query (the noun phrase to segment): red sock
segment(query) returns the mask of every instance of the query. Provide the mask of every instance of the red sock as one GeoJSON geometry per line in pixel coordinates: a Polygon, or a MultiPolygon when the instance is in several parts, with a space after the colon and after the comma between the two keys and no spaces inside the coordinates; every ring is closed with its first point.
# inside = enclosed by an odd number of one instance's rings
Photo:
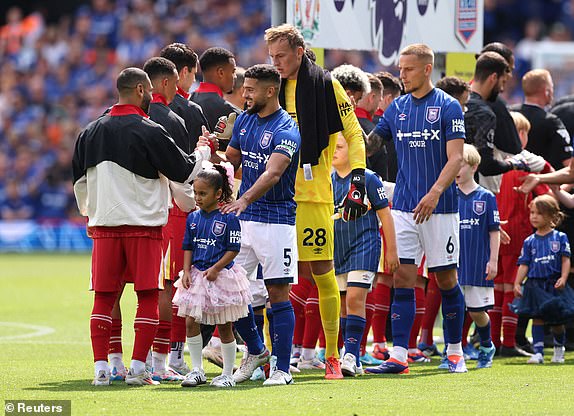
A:
{"type": "Polygon", "coordinates": [[[300,278],[298,284],[293,286],[290,291],[289,298],[293,306],[295,317],[295,326],[293,338],[293,345],[302,345],[303,341],[305,326],[305,305],[310,292],[312,288],[312,284],[308,279],[300,278]]]}
{"type": "Polygon", "coordinates": [[[371,326],[372,326],[374,341],[376,343],[383,343],[387,341],[386,336],[386,332],[387,320],[390,309],[391,301],[391,288],[383,283],[379,283],[375,289],[375,297],[376,301],[375,306],[375,311],[373,315],[371,326]]]}
{"type": "Polygon", "coordinates": [[[494,293],[494,299],[495,303],[493,309],[489,310],[489,315],[491,323],[491,335],[492,341],[498,350],[501,344],[501,333],[502,311],[502,306],[504,299],[504,292],[495,288],[494,293]]]}
{"type": "Polygon", "coordinates": [[[502,310],[502,330],[503,336],[502,345],[506,347],[513,348],[516,344],[515,339],[518,321],[518,316],[511,311],[508,305],[513,302],[514,298],[514,294],[511,290],[507,292],[504,292],[502,310]]]}
{"type": "Polygon", "coordinates": [[[157,329],[153,343],[153,351],[158,353],[165,354],[169,353],[170,349],[170,339],[171,325],[171,321],[160,320],[157,329]]]}
{"type": "Polygon", "coordinates": [[[111,334],[110,338],[109,349],[109,353],[123,353],[122,346],[122,320],[119,318],[112,318],[111,334]]]}
{"type": "Polygon", "coordinates": [[[366,323],[361,342],[360,351],[361,356],[366,353],[366,347],[368,335],[370,331],[375,311],[375,302],[376,298],[373,291],[367,294],[366,302],[365,315],[366,323]]]}
{"type": "Polygon", "coordinates": [[[473,321],[468,312],[466,312],[465,318],[462,331],[462,346],[464,347],[468,345],[468,337],[470,326],[472,325],[473,321]]]}
{"type": "Polygon", "coordinates": [[[148,353],[153,343],[159,323],[159,315],[158,306],[159,290],[137,291],[138,303],[134,325],[135,336],[132,360],[145,362],[148,353]]]}
{"type": "Polygon", "coordinates": [[[309,293],[305,307],[305,323],[304,334],[302,344],[302,348],[315,348],[316,346],[319,333],[322,328],[318,297],[318,290],[316,286],[313,286],[309,293]]]}
{"type": "MultiPolygon", "coordinates": [[[[178,309],[177,305],[172,305],[172,316],[171,327],[170,340],[172,343],[177,342],[186,342],[186,330],[185,317],[181,317],[177,315],[178,309]]],[[[172,298],[176,291],[176,288],[172,285],[172,298]]]]}
{"type": "Polygon", "coordinates": [[[408,348],[417,348],[417,339],[425,312],[425,294],[423,288],[415,287],[415,296],[416,308],[415,315],[412,328],[410,334],[408,348]]]}
{"type": "Polygon", "coordinates": [[[425,299],[425,311],[421,325],[421,335],[419,341],[428,345],[434,345],[433,333],[434,325],[441,305],[442,299],[440,291],[437,285],[435,273],[429,273],[429,277],[426,290],[425,299]]]}
{"type": "Polygon", "coordinates": [[[94,358],[94,362],[99,361],[107,361],[108,357],[112,327],[112,321],[111,314],[118,292],[95,292],[94,301],[92,312],[90,319],[90,333],[94,358]]]}

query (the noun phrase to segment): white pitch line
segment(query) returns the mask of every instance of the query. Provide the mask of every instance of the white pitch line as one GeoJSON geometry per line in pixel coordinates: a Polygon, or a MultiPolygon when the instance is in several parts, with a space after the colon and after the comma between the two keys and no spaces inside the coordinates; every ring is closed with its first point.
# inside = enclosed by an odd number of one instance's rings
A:
{"type": "Polygon", "coordinates": [[[0,341],[11,341],[30,338],[43,336],[48,335],[56,331],[51,327],[46,326],[34,325],[24,323],[14,322],[0,322],[0,326],[20,328],[28,329],[32,331],[24,334],[16,335],[12,335],[0,336],[0,341]]]}

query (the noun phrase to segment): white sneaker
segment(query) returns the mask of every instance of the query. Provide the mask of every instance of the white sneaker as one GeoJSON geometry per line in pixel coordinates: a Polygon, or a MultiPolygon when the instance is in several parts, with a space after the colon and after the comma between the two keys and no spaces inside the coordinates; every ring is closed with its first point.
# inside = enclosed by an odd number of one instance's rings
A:
{"type": "Polygon", "coordinates": [[[148,385],[159,385],[159,382],[152,379],[151,373],[147,370],[142,371],[141,373],[135,374],[131,368],[127,373],[125,381],[127,385],[133,385],[139,386],[148,385]]]}
{"type": "Polygon", "coordinates": [[[99,370],[97,374],[92,382],[92,385],[97,386],[111,385],[110,372],[105,370],[99,370]]]}
{"type": "Polygon", "coordinates": [[[191,370],[188,365],[184,362],[180,365],[171,365],[170,363],[169,368],[172,370],[183,376],[186,376],[191,370]]]}
{"type": "Polygon", "coordinates": [[[187,374],[181,384],[182,387],[195,387],[201,384],[206,384],[206,377],[203,369],[195,368],[187,374]]]}
{"type": "Polygon", "coordinates": [[[324,370],[325,368],[325,364],[315,357],[311,360],[307,360],[301,359],[296,367],[300,370],[324,370]]]}
{"type": "Polygon", "coordinates": [[[255,370],[269,361],[270,355],[270,351],[265,347],[263,352],[257,355],[252,355],[248,353],[242,361],[240,366],[233,375],[233,379],[234,379],[236,383],[240,383],[249,380],[255,370]]]}
{"type": "Polygon", "coordinates": [[[542,354],[540,353],[536,353],[528,359],[527,363],[530,364],[543,364],[544,362],[544,358],[542,354]]]}
{"type": "Polygon", "coordinates": [[[110,376],[110,380],[113,381],[125,381],[125,378],[127,374],[127,369],[124,367],[120,367],[119,370],[116,366],[111,369],[110,376]]]}
{"type": "Polygon", "coordinates": [[[362,365],[361,362],[359,366],[357,366],[356,371],[356,375],[359,376],[365,375],[364,374],[364,370],[362,365]]]}
{"type": "Polygon", "coordinates": [[[357,371],[356,358],[353,354],[349,353],[346,353],[341,361],[341,371],[344,376],[353,377],[357,376],[357,371]]]}
{"type": "Polygon", "coordinates": [[[293,380],[292,375],[281,370],[275,369],[274,373],[262,384],[265,386],[286,385],[293,384],[293,380]]]}
{"type": "Polygon", "coordinates": [[[264,369],[262,367],[258,367],[253,373],[251,377],[250,378],[251,381],[264,381],[266,378],[264,369]]]}
{"type": "Polygon", "coordinates": [[[565,347],[563,346],[555,346],[553,356],[551,360],[552,363],[564,363],[565,361],[564,354],[565,356],[565,347]]]}
{"type": "Polygon", "coordinates": [[[210,385],[214,387],[225,388],[231,387],[235,387],[236,383],[232,376],[230,376],[222,374],[222,375],[216,377],[211,381],[210,385]]]}
{"type": "Polygon", "coordinates": [[[154,371],[152,374],[152,379],[156,381],[163,382],[181,382],[186,378],[177,372],[169,368],[161,371],[154,371]]]}

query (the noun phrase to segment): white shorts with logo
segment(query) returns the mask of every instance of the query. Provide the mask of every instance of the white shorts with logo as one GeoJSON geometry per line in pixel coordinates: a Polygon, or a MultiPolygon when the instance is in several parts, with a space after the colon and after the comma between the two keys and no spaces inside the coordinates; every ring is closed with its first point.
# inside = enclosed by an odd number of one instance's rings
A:
{"type": "Polygon", "coordinates": [[[336,277],[340,293],[347,291],[347,287],[359,287],[367,289],[370,291],[375,277],[375,272],[368,271],[362,270],[357,271],[351,271],[347,273],[338,274],[336,277]]]}
{"type": "Polygon", "coordinates": [[[468,311],[474,312],[487,311],[493,308],[494,304],[494,287],[484,287],[464,285],[461,288],[464,295],[466,307],[468,311]]]}
{"type": "Polygon", "coordinates": [[[248,277],[252,278],[257,275],[257,266],[261,263],[265,284],[277,284],[288,283],[297,284],[298,280],[297,266],[298,258],[296,232],[295,225],[277,224],[271,224],[241,220],[241,249],[235,261],[245,269],[248,277]]]}
{"type": "Polygon", "coordinates": [[[434,272],[456,268],[459,260],[459,213],[439,214],[432,214],[429,220],[421,224],[416,224],[413,218],[413,213],[396,210],[391,210],[395,227],[398,255],[401,264],[413,264],[420,266],[424,253],[426,257],[426,264],[429,272],[434,272]]]}

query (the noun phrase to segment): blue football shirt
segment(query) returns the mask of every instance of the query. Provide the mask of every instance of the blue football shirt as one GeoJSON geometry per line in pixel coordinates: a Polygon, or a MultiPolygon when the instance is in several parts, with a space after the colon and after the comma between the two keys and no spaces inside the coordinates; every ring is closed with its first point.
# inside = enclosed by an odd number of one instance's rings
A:
{"type": "Polygon", "coordinates": [[[263,196],[249,205],[247,209],[239,216],[241,220],[275,224],[282,224],[295,225],[295,218],[296,204],[294,200],[296,173],[297,175],[298,154],[301,142],[300,134],[297,125],[290,115],[284,109],[280,109],[274,113],[263,118],[255,114],[251,115],[245,112],[239,115],[234,125],[230,146],[241,151],[242,159],[242,181],[238,195],[240,196],[248,190],[265,171],[267,162],[273,153],[280,153],[290,158],[291,162],[279,181],[263,196]]]}
{"type": "MultiPolygon", "coordinates": [[[[198,210],[189,214],[187,218],[182,250],[192,250],[192,264],[199,270],[206,270],[220,260],[226,251],[240,251],[241,241],[241,231],[239,220],[235,214],[222,214],[218,209],[208,213],[202,210],[198,210]]],[[[225,266],[228,269],[232,268],[234,261],[225,266]]]]}
{"type": "Polygon", "coordinates": [[[486,281],[486,266],[490,258],[490,232],[499,230],[500,219],[495,197],[493,193],[480,186],[467,195],[458,189],[460,224],[460,253],[458,271],[459,284],[483,287],[494,287],[494,281],[486,281]]]}
{"type": "MultiPolygon", "coordinates": [[[[334,261],[336,274],[347,273],[351,271],[363,270],[377,272],[381,249],[381,237],[379,233],[377,210],[384,208],[389,205],[383,183],[379,176],[367,168],[365,174],[367,196],[371,206],[367,214],[353,221],[346,222],[341,219],[334,220],[334,261]]],[[[340,206],[348,192],[350,185],[351,173],[344,178],[339,177],[334,171],[331,175],[332,180],[335,206],[340,206]]]]}
{"type": "Polygon", "coordinates": [[[570,257],[570,247],[568,237],[564,233],[554,230],[544,236],[533,234],[526,238],[518,262],[519,265],[526,265],[529,267],[527,275],[528,278],[537,279],[555,278],[560,276],[562,265],[562,256],[570,257]]]}
{"type": "MultiPolygon", "coordinates": [[[[447,162],[446,144],[449,140],[465,138],[464,118],[459,102],[438,88],[434,88],[425,97],[418,99],[409,94],[396,98],[386,110],[375,128],[375,133],[387,140],[394,139],[397,156],[398,170],[392,208],[411,213],[420,200],[425,196],[436,181],[447,162]]],[[[441,195],[434,213],[456,213],[458,209],[456,188],[454,181],[441,195]]]]}

